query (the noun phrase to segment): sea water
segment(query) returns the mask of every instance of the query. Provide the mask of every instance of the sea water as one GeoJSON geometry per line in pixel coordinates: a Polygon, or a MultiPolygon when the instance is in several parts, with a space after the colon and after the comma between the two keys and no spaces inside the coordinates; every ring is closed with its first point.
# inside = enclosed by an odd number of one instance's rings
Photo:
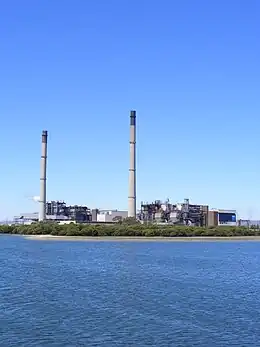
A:
{"type": "Polygon", "coordinates": [[[180,346],[184,347],[195,346],[260,346],[260,242],[183,242],[79,241],[31,240],[18,236],[0,236],[0,347],[15,346],[34,347],[47,346],[59,347],[102,346],[106,347],[125,346],[180,346]]]}

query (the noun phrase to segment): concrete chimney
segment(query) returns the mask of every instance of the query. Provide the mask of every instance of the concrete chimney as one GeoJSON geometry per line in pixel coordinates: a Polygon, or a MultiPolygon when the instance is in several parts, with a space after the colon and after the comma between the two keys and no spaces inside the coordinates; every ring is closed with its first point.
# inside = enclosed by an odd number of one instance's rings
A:
{"type": "Polygon", "coordinates": [[[46,183],[47,163],[47,140],[48,132],[44,130],[42,133],[42,138],[41,157],[40,178],[40,190],[39,211],[39,221],[45,221],[46,217],[46,183]]]}
{"type": "Polygon", "coordinates": [[[131,217],[136,218],[136,111],[131,111],[130,114],[130,156],[129,177],[129,186],[128,205],[128,217],[131,217]]]}

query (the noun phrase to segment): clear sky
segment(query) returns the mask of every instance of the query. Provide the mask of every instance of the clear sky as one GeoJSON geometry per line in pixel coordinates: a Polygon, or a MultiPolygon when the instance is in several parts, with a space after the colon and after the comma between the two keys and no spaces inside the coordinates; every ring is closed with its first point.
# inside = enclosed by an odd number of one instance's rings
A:
{"type": "Polygon", "coordinates": [[[169,198],[173,203],[189,197],[193,203],[204,203],[213,208],[236,208],[242,218],[260,218],[259,196],[260,166],[259,154],[260,142],[260,28],[259,24],[260,4],[258,0],[95,0],[10,0],[1,2],[0,19],[0,93],[1,146],[0,219],[22,212],[38,211],[38,206],[27,197],[39,195],[40,150],[41,133],[44,128],[49,131],[47,199],[63,199],[69,204],[85,204],[91,207],[126,209],[128,192],[129,138],[129,110],[137,110],[137,190],[138,202],[169,198]]]}

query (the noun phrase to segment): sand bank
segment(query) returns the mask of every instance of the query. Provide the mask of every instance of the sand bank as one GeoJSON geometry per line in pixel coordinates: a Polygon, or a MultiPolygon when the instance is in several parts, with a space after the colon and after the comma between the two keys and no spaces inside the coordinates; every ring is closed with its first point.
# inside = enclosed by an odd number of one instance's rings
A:
{"type": "Polygon", "coordinates": [[[228,241],[260,241],[260,236],[245,236],[223,237],[113,237],[115,236],[109,237],[95,237],[73,236],[64,236],[42,235],[27,235],[23,236],[27,239],[36,240],[45,240],[68,241],[81,241],[96,242],[98,241],[103,242],[107,241],[108,242],[122,241],[129,242],[205,242],[228,241]]]}

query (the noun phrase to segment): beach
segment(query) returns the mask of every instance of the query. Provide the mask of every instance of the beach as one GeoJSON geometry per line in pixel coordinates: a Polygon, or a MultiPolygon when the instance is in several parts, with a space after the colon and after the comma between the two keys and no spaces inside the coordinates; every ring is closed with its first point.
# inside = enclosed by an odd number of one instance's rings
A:
{"type": "Polygon", "coordinates": [[[164,237],[128,237],[130,236],[122,237],[123,236],[117,237],[113,236],[109,237],[100,237],[78,236],[65,236],[43,235],[24,235],[25,239],[38,240],[45,240],[68,241],[77,241],[98,242],[96,241],[105,242],[117,242],[115,241],[124,242],[204,242],[239,241],[260,241],[260,236],[245,236],[223,237],[164,237]]]}

